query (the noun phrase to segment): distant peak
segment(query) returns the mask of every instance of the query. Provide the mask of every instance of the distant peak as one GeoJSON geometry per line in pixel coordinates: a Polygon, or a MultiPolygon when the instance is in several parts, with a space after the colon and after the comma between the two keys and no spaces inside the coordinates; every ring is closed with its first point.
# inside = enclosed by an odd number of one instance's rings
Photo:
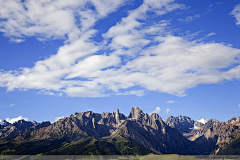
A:
{"type": "Polygon", "coordinates": [[[208,122],[208,119],[202,118],[200,120],[196,120],[199,122],[204,124],[208,122]]]}
{"type": "Polygon", "coordinates": [[[156,120],[157,118],[158,120],[160,116],[156,113],[152,113],[151,116],[152,118],[156,120]]]}
{"type": "Polygon", "coordinates": [[[140,107],[132,107],[131,111],[128,117],[129,118],[139,119],[144,113],[142,111],[140,107]]]}

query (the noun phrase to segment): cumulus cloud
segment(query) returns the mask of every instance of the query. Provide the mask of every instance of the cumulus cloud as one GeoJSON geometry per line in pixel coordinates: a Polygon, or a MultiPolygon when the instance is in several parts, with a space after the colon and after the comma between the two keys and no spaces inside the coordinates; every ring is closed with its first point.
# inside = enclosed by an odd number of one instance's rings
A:
{"type": "Polygon", "coordinates": [[[19,117],[13,118],[6,118],[6,121],[10,122],[8,123],[13,123],[23,119],[23,120],[28,121],[28,118],[24,117],[23,118],[21,114],[19,117]]]}
{"type": "Polygon", "coordinates": [[[59,117],[56,117],[54,120],[54,122],[56,122],[61,119],[65,117],[63,116],[59,117]]]}
{"type": "Polygon", "coordinates": [[[240,4],[239,4],[237,5],[236,5],[232,11],[231,10],[230,15],[234,16],[236,19],[237,20],[236,25],[240,25],[240,4]]]}
{"type": "MultiPolygon", "coordinates": [[[[170,24],[167,20],[154,21],[154,23],[146,22],[147,19],[152,18],[147,14],[150,12],[156,16],[161,16],[177,9],[182,9],[186,6],[177,3],[173,0],[146,0],[137,8],[131,11],[117,23],[102,34],[103,39],[100,43],[94,42],[93,38],[98,31],[94,26],[100,19],[105,18],[112,12],[116,11],[121,6],[126,4],[124,0],[117,0],[113,1],[103,0],[88,0],[84,1],[80,0],[68,2],[64,0],[56,1],[42,1],[36,0],[20,2],[12,0],[6,1],[0,0],[0,19],[4,19],[0,23],[0,30],[6,36],[13,40],[23,39],[32,35],[40,40],[60,39],[64,39],[64,45],[59,48],[56,54],[52,55],[48,58],[35,62],[34,67],[8,71],[0,70],[0,87],[6,87],[8,91],[34,89],[40,90],[40,93],[48,95],[65,95],[71,97],[105,97],[113,94],[120,95],[130,95],[143,96],[146,91],[151,91],[162,92],[178,96],[185,96],[187,89],[195,87],[201,84],[214,84],[226,81],[240,78],[240,66],[236,65],[231,68],[232,64],[239,64],[240,50],[223,43],[207,43],[202,40],[198,41],[192,41],[180,36],[174,36],[168,28],[170,24]]],[[[215,34],[211,32],[208,37],[215,34]]]]}
{"type": "Polygon", "coordinates": [[[237,106],[240,107],[240,104],[237,106]]]}
{"type": "Polygon", "coordinates": [[[164,102],[170,104],[172,103],[175,103],[175,101],[171,100],[164,102]]]}
{"type": "Polygon", "coordinates": [[[156,107],[156,109],[150,113],[149,114],[150,116],[153,112],[154,113],[160,114],[161,110],[161,108],[160,107],[156,107]]]}

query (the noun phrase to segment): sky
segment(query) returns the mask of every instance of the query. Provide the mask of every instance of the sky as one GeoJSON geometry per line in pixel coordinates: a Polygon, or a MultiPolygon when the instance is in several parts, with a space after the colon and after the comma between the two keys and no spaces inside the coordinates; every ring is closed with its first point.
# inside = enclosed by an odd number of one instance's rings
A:
{"type": "Polygon", "coordinates": [[[6,119],[12,122],[22,118],[39,122],[46,121],[53,122],[64,116],[69,116],[77,112],[85,112],[90,110],[97,113],[108,112],[113,112],[118,108],[120,112],[128,116],[132,107],[141,107],[144,113],[158,113],[164,121],[170,115],[176,116],[181,115],[190,117],[195,120],[203,118],[209,119],[214,118],[223,122],[240,115],[240,2],[236,0],[227,1],[223,0],[210,0],[206,1],[188,0],[83,0],[0,0],[0,119],[6,119]]]}

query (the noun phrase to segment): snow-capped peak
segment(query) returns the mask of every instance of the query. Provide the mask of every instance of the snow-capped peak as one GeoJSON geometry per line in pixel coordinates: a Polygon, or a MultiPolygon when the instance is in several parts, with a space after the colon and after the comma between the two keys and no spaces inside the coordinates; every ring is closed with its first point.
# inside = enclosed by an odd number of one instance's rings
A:
{"type": "Polygon", "coordinates": [[[0,124],[2,125],[6,125],[7,121],[3,119],[0,119],[0,124]]]}
{"type": "Polygon", "coordinates": [[[208,119],[203,118],[199,120],[196,121],[203,123],[201,124],[204,124],[208,122],[208,119]]]}

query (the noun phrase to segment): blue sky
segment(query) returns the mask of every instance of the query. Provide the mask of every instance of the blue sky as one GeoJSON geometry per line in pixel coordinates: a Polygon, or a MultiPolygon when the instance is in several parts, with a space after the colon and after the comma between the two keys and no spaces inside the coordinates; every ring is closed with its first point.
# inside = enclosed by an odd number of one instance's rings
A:
{"type": "Polygon", "coordinates": [[[219,0],[198,1],[184,0],[148,0],[144,1],[124,0],[73,0],[69,1],[63,0],[0,0],[0,119],[24,118],[30,120],[35,120],[39,122],[48,120],[53,122],[57,117],[68,116],[76,112],[83,112],[89,110],[100,113],[109,111],[114,112],[117,108],[127,116],[133,106],[141,107],[144,113],[158,112],[163,119],[172,116],[185,115],[197,120],[203,117],[208,119],[215,118],[221,121],[226,121],[232,118],[240,116],[240,87],[239,83],[240,73],[240,4],[238,0],[227,1],[219,0]]]}

